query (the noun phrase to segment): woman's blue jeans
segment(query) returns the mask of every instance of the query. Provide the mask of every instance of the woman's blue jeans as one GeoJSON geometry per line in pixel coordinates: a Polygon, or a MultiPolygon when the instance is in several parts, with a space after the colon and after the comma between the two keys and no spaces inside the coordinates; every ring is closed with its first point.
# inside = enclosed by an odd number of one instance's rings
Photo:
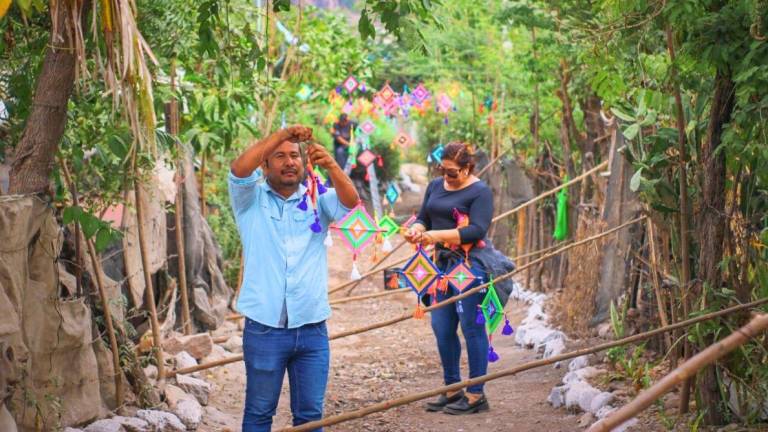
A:
{"type": "MultiPolygon", "coordinates": [[[[474,378],[486,374],[488,363],[488,350],[489,344],[484,324],[476,324],[478,305],[482,303],[485,293],[478,292],[455,303],[431,311],[431,325],[436,338],[444,375],[444,383],[448,385],[461,381],[460,366],[461,346],[457,331],[459,323],[467,346],[469,369],[469,377],[474,378]]],[[[468,386],[467,392],[479,394],[483,393],[483,384],[468,386]]],[[[456,294],[449,291],[445,294],[438,292],[438,303],[456,294]]]]}
{"type": "Polygon", "coordinates": [[[243,340],[243,350],[247,377],[245,407],[242,428],[243,432],[255,432],[270,431],[278,403],[286,370],[288,371],[290,390],[290,405],[295,426],[322,418],[324,397],[328,378],[330,356],[328,335],[325,322],[310,324],[291,329],[269,327],[246,318],[243,340]]]}

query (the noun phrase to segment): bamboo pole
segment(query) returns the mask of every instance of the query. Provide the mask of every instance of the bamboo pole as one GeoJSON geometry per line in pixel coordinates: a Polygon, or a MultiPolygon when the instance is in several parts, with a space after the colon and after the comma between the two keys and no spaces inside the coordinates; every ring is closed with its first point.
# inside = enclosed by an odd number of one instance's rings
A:
{"type": "Polygon", "coordinates": [[[598,432],[609,431],[635,416],[651,405],[655,401],[683,381],[692,379],[698,371],[711,364],[764,331],[768,328],[768,314],[763,313],[756,316],[744,326],[736,330],[724,339],[712,345],[686,361],[651,387],[641,393],[633,400],[608,416],[594,424],[589,428],[588,432],[598,432]]]}
{"type": "Polygon", "coordinates": [[[399,293],[410,291],[410,288],[406,287],[393,290],[389,290],[385,291],[362,295],[354,296],[331,300],[329,303],[331,305],[340,304],[355,301],[387,296],[399,293]]]}
{"type": "MultiPolygon", "coordinates": [[[[550,258],[573,248],[609,235],[617,231],[640,221],[646,217],[642,216],[611,229],[565,246],[532,261],[508,273],[495,277],[494,281],[497,282],[508,279],[517,274],[550,258]]],[[[347,331],[330,336],[331,340],[365,332],[384,327],[413,318],[411,313],[382,322],[374,323],[364,327],[347,331]]],[[[468,297],[488,287],[491,283],[486,283],[468,290],[461,294],[449,298],[423,309],[426,313],[439,308],[451,304],[468,297]]]]}
{"type": "Polygon", "coordinates": [[[537,202],[538,202],[547,197],[555,194],[559,191],[575,183],[608,166],[608,162],[605,161],[567,182],[547,191],[532,199],[508,211],[495,216],[491,222],[495,222],[537,202]]]}
{"type": "MultiPolygon", "coordinates": [[[[134,184],[135,202],[140,252],[145,283],[145,300],[148,306],[150,315],[150,321],[157,365],[158,373],[158,381],[162,382],[165,378],[165,371],[162,347],[162,341],[160,333],[160,326],[157,313],[155,299],[153,284],[149,268],[148,255],[146,243],[146,237],[143,225],[144,215],[143,217],[142,195],[141,186],[138,178],[134,178],[134,184]]],[[[134,166],[135,175],[137,171],[134,166]]]]}
{"type": "MultiPolygon", "coordinates": [[[[666,310],[662,296],[661,288],[658,275],[657,257],[655,243],[655,233],[653,221],[649,218],[646,220],[647,224],[647,233],[649,241],[650,265],[651,278],[655,294],[659,315],[663,327],[669,325],[669,321],[666,312],[666,310]]],[[[672,345],[672,338],[667,332],[665,335],[665,340],[666,350],[671,349],[672,345]]]]}
{"type": "MultiPolygon", "coordinates": [[[[175,198],[175,236],[178,258],[178,276],[181,302],[182,306],[182,317],[184,334],[189,336],[192,332],[188,294],[183,223],[184,212],[183,201],[183,187],[185,151],[181,141],[177,138],[179,130],[178,102],[174,96],[165,106],[166,126],[166,131],[176,139],[178,155],[177,164],[177,190],[175,198]]],[[[176,82],[175,84],[176,75],[175,58],[171,64],[171,91],[175,92],[176,82]]]]}
{"type": "Polygon", "coordinates": [[[107,330],[113,361],[116,406],[119,407],[123,404],[123,394],[122,371],[120,363],[119,351],[114,327],[108,300],[103,281],[103,272],[101,264],[96,253],[95,247],[92,240],[88,239],[86,242],[95,275],[98,290],[103,309],[104,318],[107,330]]]}
{"type": "MultiPolygon", "coordinates": [[[[651,338],[663,333],[683,328],[731,313],[759,306],[768,302],[768,297],[751,303],[736,306],[697,317],[671,325],[610,342],[605,343],[589,348],[585,348],[530,362],[500,371],[431,390],[425,391],[386,401],[353,411],[311,422],[295,427],[283,429],[282,432],[296,432],[305,431],[336,424],[366,416],[373,413],[382,411],[448,392],[456,391],[469,386],[517,374],[521,372],[609,349],[651,338]]],[[[768,316],[764,314],[763,319],[768,316]]]]}
{"type": "MultiPolygon", "coordinates": [[[[679,184],[680,206],[679,216],[680,234],[681,272],[680,281],[683,316],[687,317],[689,313],[689,302],[688,289],[691,278],[689,254],[688,221],[688,204],[687,177],[686,162],[687,164],[685,121],[679,86],[676,81],[677,77],[674,42],[671,29],[668,24],[665,29],[667,46],[671,65],[671,79],[673,83],[676,112],[676,124],[678,131],[679,175],[679,184]]],[[[681,390],[679,413],[683,414],[688,412],[690,396],[691,381],[686,379],[681,390]]],[[[684,344],[684,359],[690,355],[690,343],[686,340],[684,344]]]]}
{"type": "MultiPolygon", "coordinates": [[[[118,346],[108,301],[103,281],[101,264],[96,253],[92,239],[85,239],[95,275],[97,288],[100,300],[102,304],[104,317],[107,333],[109,339],[113,362],[115,389],[115,396],[116,406],[119,407],[123,404],[123,391],[122,374],[118,346]]],[[[79,205],[74,182],[70,172],[64,161],[60,159],[60,163],[64,174],[65,180],[73,196],[74,205],[79,205]]],[[[77,235],[75,240],[79,246],[81,236],[77,235]]],[[[75,226],[79,226],[79,222],[75,222],[75,226]]]]}
{"type": "MultiPolygon", "coordinates": [[[[505,274],[495,278],[496,282],[507,279],[545,260],[546,259],[559,254],[588,242],[593,241],[608,235],[637,222],[643,220],[646,216],[642,216],[611,229],[574,243],[564,246],[553,252],[530,262],[524,266],[505,274]]],[[[376,329],[385,327],[413,318],[410,313],[381,322],[372,324],[364,327],[335,334],[330,336],[329,341],[367,332],[376,329]]],[[[174,376],[177,374],[186,374],[242,360],[244,356],[239,355],[209,363],[169,372],[168,377],[174,376]]],[[[468,290],[461,294],[444,300],[439,303],[428,307],[423,310],[429,312],[435,309],[454,303],[459,300],[463,299],[489,286],[489,283],[468,290]]]]}

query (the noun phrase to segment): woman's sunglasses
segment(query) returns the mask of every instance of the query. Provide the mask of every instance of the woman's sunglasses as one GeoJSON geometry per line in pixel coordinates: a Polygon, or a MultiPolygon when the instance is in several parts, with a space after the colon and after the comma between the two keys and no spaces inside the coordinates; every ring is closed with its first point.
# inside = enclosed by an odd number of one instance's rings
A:
{"type": "Polygon", "coordinates": [[[456,168],[446,168],[441,165],[437,165],[437,171],[440,175],[449,177],[450,178],[456,178],[458,177],[461,170],[456,168]]]}

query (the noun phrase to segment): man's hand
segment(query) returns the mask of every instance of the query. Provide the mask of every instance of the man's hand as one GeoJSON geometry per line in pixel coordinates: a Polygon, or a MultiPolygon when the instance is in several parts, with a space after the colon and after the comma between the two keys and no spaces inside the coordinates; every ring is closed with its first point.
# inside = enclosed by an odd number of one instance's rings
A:
{"type": "Polygon", "coordinates": [[[327,172],[337,166],[336,162],[332,156],[328,152],[324,147],[316,143],[311,143],[307,149],[309,158],[313,165],[323,167],[327,172]]]}
{"type": "Polygon", "coordinates": [[[311,140],[313,135],[313,132],[311,128],[301,125],[294,125],[283,129],[282,132],[286,135],[286,139],[292,142],[305,142],[311,140]]]}

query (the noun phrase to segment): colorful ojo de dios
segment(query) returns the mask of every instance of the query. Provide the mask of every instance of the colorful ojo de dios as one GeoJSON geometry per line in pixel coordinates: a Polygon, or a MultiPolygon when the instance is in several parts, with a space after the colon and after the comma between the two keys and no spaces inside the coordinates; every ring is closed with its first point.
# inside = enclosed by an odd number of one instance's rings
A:
{"type": "Polygon", "coordinates": [[[494,350],[492,344],[492,335],[504,319],[505,323],[501,335],[510,336],[514,331],[507,318],[500,300],[496,292],[495,285],[491,276],[486,295],[482,303],[478,306],[478,310],[476,318],[476,323],[481,325],[485,323],[489,341],[488,359],[490,363],[499,360],[499,356],[494,350]]]}
{"type": "Polygon", "coordinates": [[[425,313],[424,309],[421,303],[421,298],[437,283],[441,273],[439,269],[429,257],[420,245],[416,252],[402,269],[401,272],[403,274],[408,285],[417,294],[417,301],[416,308],[414,312],[414,318],[419,319],[423,318],[425,313]]]}
{"type": "Polygon", "coordinates": [[[377,234],[383,231],[378,226],[362,204],[358,203],[355,207],[348,212],[337,224],[331,225],[331,228],[337,231],[342,241],[353,254],[353,262],[351,275],[351,279],[356,280],[362,278],[356,263],[359,253],[376,238],[377,234]]]}

